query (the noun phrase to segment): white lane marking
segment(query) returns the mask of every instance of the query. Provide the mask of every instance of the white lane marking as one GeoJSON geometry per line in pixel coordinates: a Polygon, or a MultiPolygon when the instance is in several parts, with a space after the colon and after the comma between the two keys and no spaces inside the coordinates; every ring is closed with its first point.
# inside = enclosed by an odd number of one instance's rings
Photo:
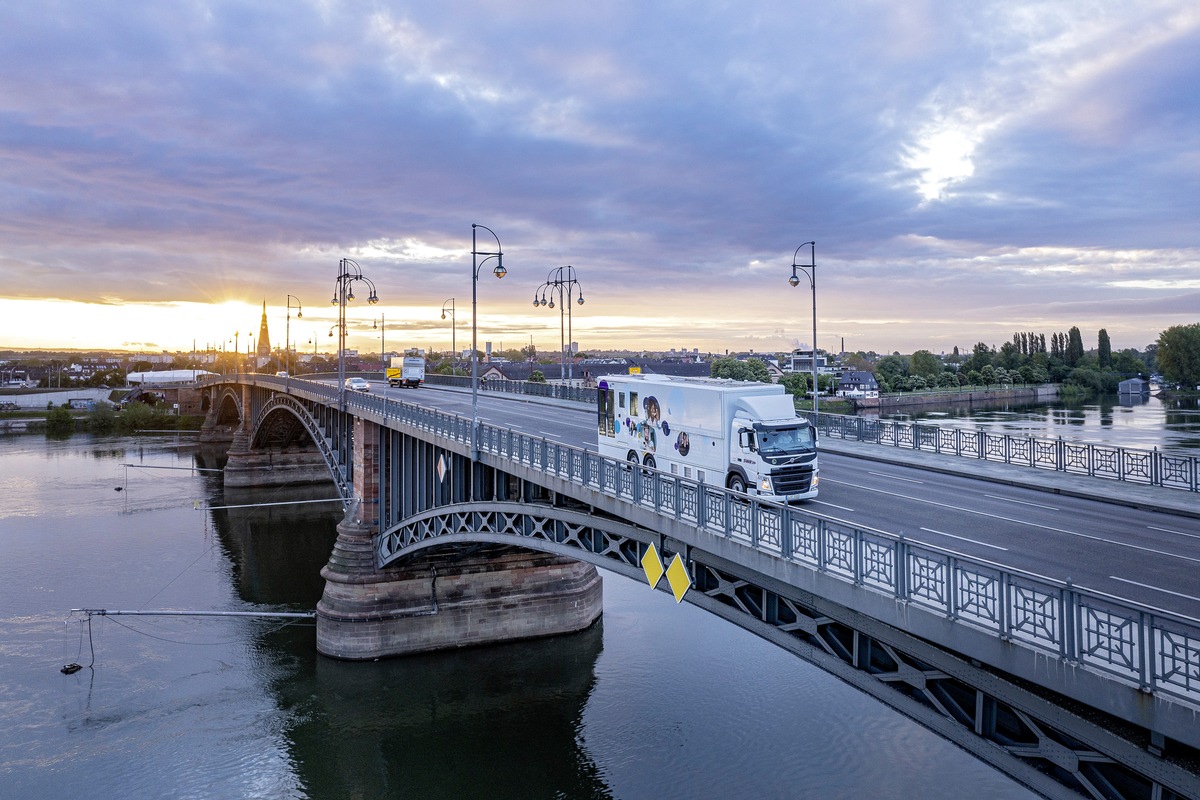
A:
{"type": "Polygon", "coordinates": [[[1159,527],[1153,526],[1147,526],[1148,529],[1163,532],[1194,538],[1200,538],[1200,534],[1196,534],[1159,527]]]}
{"type": "Polygon", "coordinates": [[[1014,523],[1040,529],[1063,533],[1081,538],[1110,544],[1196,563],[1200,563],[1200,558],[1196,558],[1092,535],[1018,519],[989,513],[929,500],[922,500],[901,494],[871,487],[839,481],[834,481],[844,485],[912,501],[1014,523]]]}
{"type": "Polygon", "coordinates": [[[1059,511],[1059,507],[1026,501],[1018,500],[990,494],[983,494],[986,497],[999,500],[1010,503],[1014,503],[1029,506],[1040,508],[1048,510],[1059,511]]]}
{"type": "Polygon", "coordinates": [[[813,500],[812,503],[821,505],[828,506],[849,512],[853,513],[855,509],[819,500],[813,500]]]}
{"type": "Polygon", "coordinates": [[[1190,600],[1200,601],[1200,597],[1177,592],[1116,576],[1109,576],[1110,579],[1171,595],[1190,600]]]}
{"type": "Polygon", "coordinates": [[[924,484],[925,482],[921,480],[914,479],[883,473],[868,471],[868,474],[889,479],[894,480],[917,484],[924,484]]]}
{"type": "Polygon", "coordinates": [[[960,536],[929,528],[921,527],[920,530],[930,533],[955,539],[1003,551],[1008,551],[1008,548],[969,538],[960,536]]]}

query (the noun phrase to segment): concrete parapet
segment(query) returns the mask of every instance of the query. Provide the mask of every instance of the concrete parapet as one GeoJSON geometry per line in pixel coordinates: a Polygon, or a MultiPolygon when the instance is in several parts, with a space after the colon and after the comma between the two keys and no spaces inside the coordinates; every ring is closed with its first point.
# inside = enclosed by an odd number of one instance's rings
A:
{"type": "Polygon", "coordinates": [[[362,660],[568,633],[588,628],[602,612],[602,580],[593,565],[553,555],[497,545],[464,557],[458,552],[428,553],[400,568],[375,571],[369,525],[354,517],[354,511],[338,527],[339,536],[328,565],[321,572],[327,583],[317,610],[317,650],[325,655],[345,660],[362,660]]]}

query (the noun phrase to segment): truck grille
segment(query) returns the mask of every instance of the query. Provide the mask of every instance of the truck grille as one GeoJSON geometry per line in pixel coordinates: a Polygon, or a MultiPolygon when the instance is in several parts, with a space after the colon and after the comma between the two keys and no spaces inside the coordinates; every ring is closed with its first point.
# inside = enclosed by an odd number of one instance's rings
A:
{"type": "Polygon", "coordinates": [[[809,492],[814,472],[811,463],[780,468],[771,472],[772,483],[776,494],[781,495],[789,495],[809,492]]]}

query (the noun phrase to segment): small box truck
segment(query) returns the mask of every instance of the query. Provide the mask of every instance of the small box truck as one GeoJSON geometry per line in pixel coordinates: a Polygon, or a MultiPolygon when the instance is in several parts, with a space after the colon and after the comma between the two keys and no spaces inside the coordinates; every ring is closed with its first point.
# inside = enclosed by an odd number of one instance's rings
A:
{"type": "Polygon", "coordinates": [[[419,386],[424,382],[426,366],[425,357],[414,351],[410,351],[402,357],[392,357],[386,372],[387,381],[390,387],[401,387],[414,388],[419,386]]]}
{"type": "Polygon", "coordinates": [[[602,455],[639,464],[710,484],[719,482],[727,488],[777,502],[807,500],[817,497],[819,479],[816,431],[806,419],[797,416],[792,398],[781,385],[707,378],[684,378],[655,375],[610,376],[597,383],[598,449],[602,455]]]}

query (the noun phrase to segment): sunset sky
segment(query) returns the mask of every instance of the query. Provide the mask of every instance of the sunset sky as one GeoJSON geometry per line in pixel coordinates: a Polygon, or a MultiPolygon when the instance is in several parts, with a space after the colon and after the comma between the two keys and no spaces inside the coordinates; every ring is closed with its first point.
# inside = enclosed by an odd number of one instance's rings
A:
{"type": "Polygon", "coordinates": [[[274,343],[283,343],[288,294],[304,305],[289,326],[298,350],[332,349],[333,293],[339,258],[354,258],[379,289],[380,305],[357,301],[349,311],[351,347],[379,349],[374,320],[385,318],[388,348],[451,346],[443,302],[455,298],[458,348],[469,346],[471,331],[471,222],[486,225],[501,237],[508,276],[498,282],[485,265],[479,284],[479,344],[558,350],[560,313],[531,303],[552,269],[573,264],[587,303],[574,307],[573,334],[581,348],[780,350],[811,343],[812,293],[787,284],[796,247],[816,240],[818,345],[829,350],[942,351],[1010,340],[1013,332],[1082,330],[1086,347],[1106,327],[1115,349],[1147,346],[1167,326],[1200,321],[1200,10],[1194,0],[987,2],[407,2],[105,2],[4,3],[0,18],[0,348],[192,349],[256,334],[265,299],[274,343]]]}

